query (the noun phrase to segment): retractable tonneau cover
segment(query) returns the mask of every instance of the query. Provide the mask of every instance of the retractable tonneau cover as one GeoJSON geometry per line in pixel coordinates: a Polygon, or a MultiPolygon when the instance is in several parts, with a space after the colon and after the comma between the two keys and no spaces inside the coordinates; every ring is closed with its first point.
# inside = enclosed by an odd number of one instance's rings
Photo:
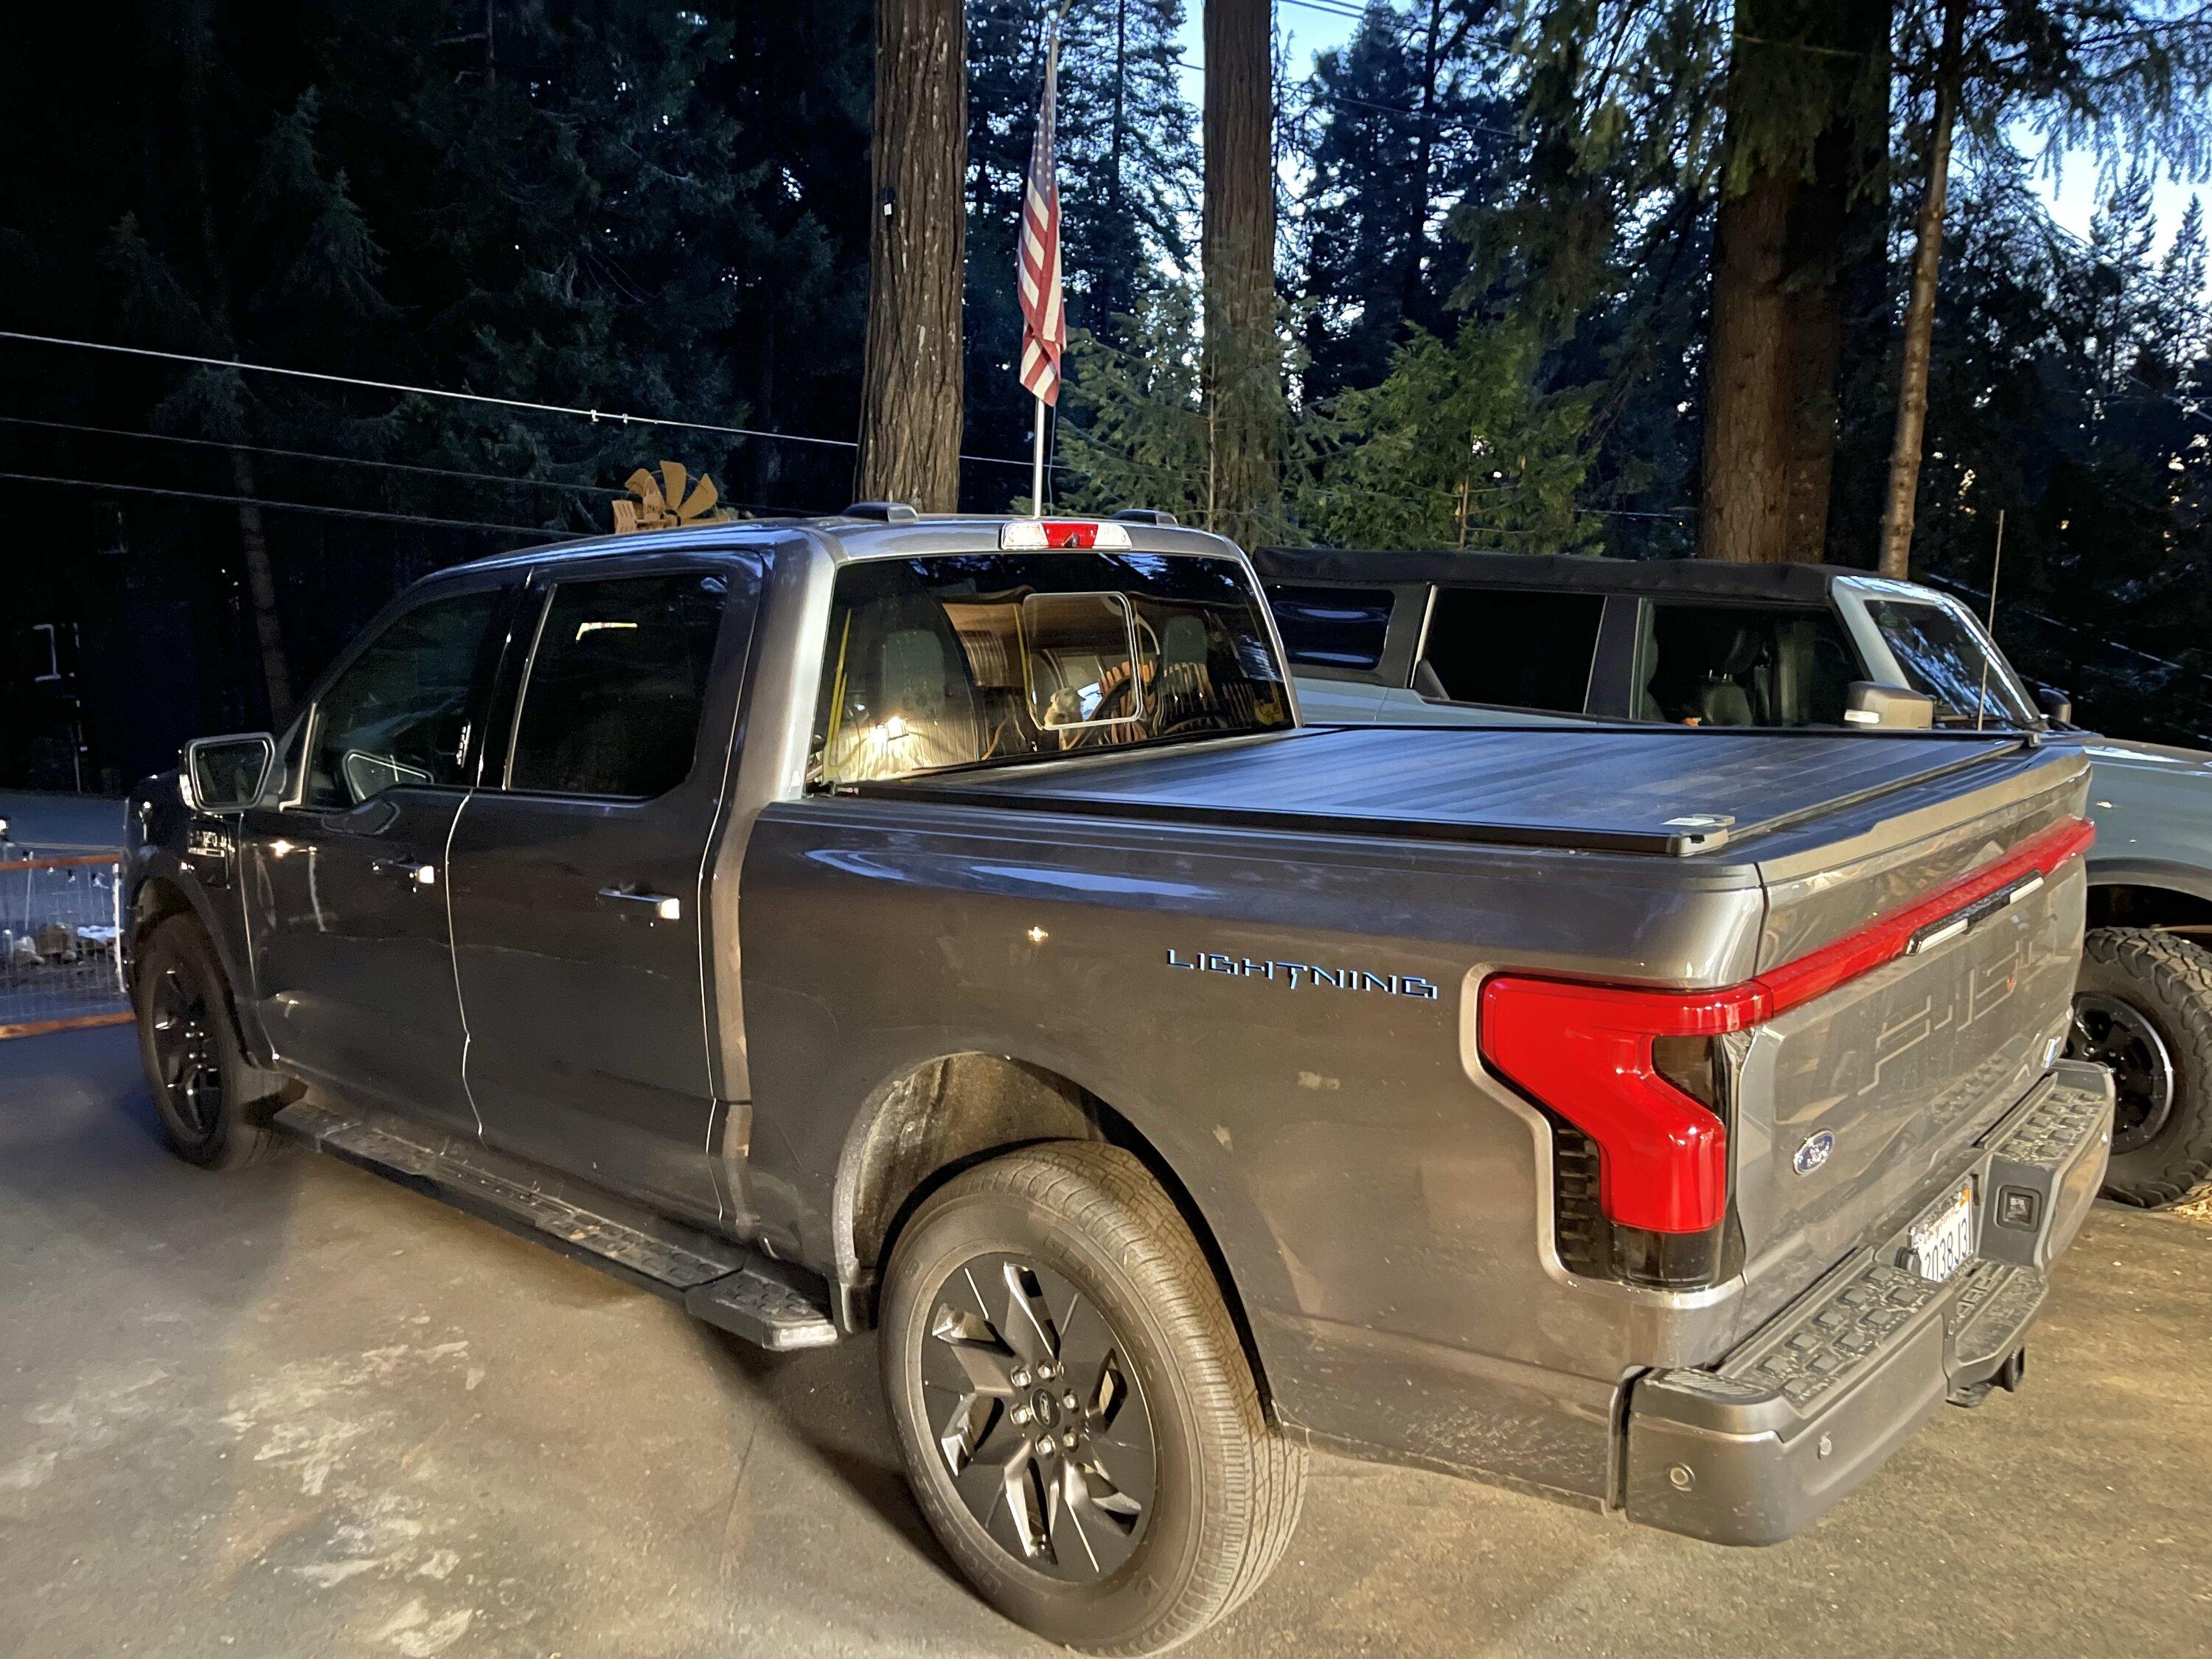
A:
{"type": "Polygon", "coordinates": [[[1705,852],[2022,750],[2021,738],[1754,732],[1669,727],[1515,727],[1307,728],[1258,741],[1082,756],[1020,768],[972,769],[854,787],[854,793],[915,794],[959,803],[1358,834],[1680,855],[1705,852]]]}

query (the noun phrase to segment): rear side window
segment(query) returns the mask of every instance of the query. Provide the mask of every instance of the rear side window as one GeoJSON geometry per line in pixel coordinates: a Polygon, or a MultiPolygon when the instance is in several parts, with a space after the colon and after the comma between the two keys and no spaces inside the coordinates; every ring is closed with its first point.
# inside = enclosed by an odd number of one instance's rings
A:
{"type": "Polygon", "coordinates": [[[562,583],[555,588],[539,631],[518,715],[509,774],[510,788],[640,799],[665,793],[689,775],[696,751],[708,668],[726,605],[726,579],[696,572],[562,583]]]}
{"type": "Polygon", "coordinates": [[[1266,589],[1289,660],[1296,665],[1360,671],[1374,670],[1381,662],[1395,598],[1389,589],[1342,588],[1271,583],[1266,589]]]}
{"type": "Polygon", "coordinates": [[[1638,719],[1686,725],[1784,727],[1841,725],[1849,684],[1858,677],[1857,660],[1836,617],[1821,609],[1657,601],[1647,606],[1639,647],[1637,676],[1638,719]]]}
{"type": "Polygon", "coordinates": [[[1449,701],[1563,713],[1582,713],[1586,705],[1604,605],[1602,595],[1493,589],[1439,589],[1427,632],[1423,660],[1449,701]]]}

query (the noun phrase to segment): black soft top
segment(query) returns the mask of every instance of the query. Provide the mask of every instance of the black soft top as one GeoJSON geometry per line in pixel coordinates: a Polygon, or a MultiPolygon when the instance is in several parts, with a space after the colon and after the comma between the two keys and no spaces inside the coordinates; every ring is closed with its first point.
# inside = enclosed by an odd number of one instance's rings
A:
{"type": "Polygon", "coordinates": [[[1263,547],[1252,552],[1252,562],[1263,579],[1273,581],[1379,586],[1413,583],[1626,593],[1684,593],[1815,605],[1826,604],[1834,579],[1866,574],[1843,567],[1808,563],[1739,564],[1698,559],[1632,560],[1586,556],[1451,550],[1354,550],[1263,547]]]}

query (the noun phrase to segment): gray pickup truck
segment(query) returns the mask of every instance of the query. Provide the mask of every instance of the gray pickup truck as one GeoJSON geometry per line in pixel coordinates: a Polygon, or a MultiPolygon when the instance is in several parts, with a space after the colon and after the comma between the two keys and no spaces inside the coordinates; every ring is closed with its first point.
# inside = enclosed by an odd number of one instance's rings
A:
{"type": "Polygon", "coordinates": [[[1292,663],[1304,717],[1313,723],[1478,724],[1627,720],[1731,727],[1832,727],[1910,720],[1937,728],[2020,731],[2091,759],[2090,815],[2100,833],[2088,865],[2087,927],[2069,1054],[2112,1069],[2118,1095],[2107,1195],[2146,1207],[2176,1204],[2212,1184],[2212,755],[2095,735],[2075,726],[2065,693],[2024,684],[1973,615],[1954,599],[1925,586],[1820,565],[1735,566],[1705,561],[1632,561],[1475,552],[1347,551],[1264,549],[1255,556],[1292,663]]]}
{"type": "Polygon", "coordinates": [[[877,1328],[889,1413],[918,1502],[949,1553],[992,1604],[1054,1640],[1119,1654],[1165,1648],[1235,1607],[1279,1559],[1298,1510],[1308,1443],[1462,1473],[1716,1542],[1770,1542],[1811,1523],[1938,1410],[2020,1382],[2027,1330],[2105,1175],[2112,1097],[2103,1070],[2061,1060],[2084,912],[2085,759],[2031,732],[1751,733],[1676,728],[1323,730],[1301,725],[1276,629],[1241,552],[1165,522],[939,519],[865,504],[836,519],[718,526],[535,550],[448,570],[405,592],[322,678],[288,732],[200,740],[132,801],[126,939],[144,1056],[164,1129],[184,1158],[219,1169],[301,1140],[584,1258],[768,1349],[804,1348],[877,1328]]]}

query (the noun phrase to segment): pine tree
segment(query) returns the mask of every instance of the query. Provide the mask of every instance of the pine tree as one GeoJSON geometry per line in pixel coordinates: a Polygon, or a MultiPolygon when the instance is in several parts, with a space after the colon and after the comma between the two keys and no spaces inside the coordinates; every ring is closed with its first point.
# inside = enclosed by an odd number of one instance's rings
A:
{"type": "Polygon", "coordinates": [[[1353,547],[1471,547],[1542,552],[1582,551],[1595,545],[1597,530],[1576,505],[1586,468],[1580,438],[1589,413],[1585,399],[1574,396],[1545,398],[1534,386],[1538,347],[1526,327],[1469,319],[1449,343],[1417,328],[1395,356],[1389,375],[1376,388],[1347,392],[1338,400],[1333,420],[1296,503],[1302,526],[1327,543],[1353,547]]]}
{"type": "Polygon", "coordinates": [[[1499,89],[1504,52],[1486,25],[1488,7],[1449,8],[1431,0],[1405,14],[1376,0],[1346,46],[1320,53],[1306,88],[1309,171],[1299,200],[1306,396],[1324,398],[1346,387],[1376,385],[1388,371],[1391,353],[1409,323],[1433,332],[1445,329],[1448,301],[1463,274],[1464,260],[1435,239],[1438,224],[1465,204],[1485,203],[1513,173],[1517,149],[1510,102],[1499,89]]]}

